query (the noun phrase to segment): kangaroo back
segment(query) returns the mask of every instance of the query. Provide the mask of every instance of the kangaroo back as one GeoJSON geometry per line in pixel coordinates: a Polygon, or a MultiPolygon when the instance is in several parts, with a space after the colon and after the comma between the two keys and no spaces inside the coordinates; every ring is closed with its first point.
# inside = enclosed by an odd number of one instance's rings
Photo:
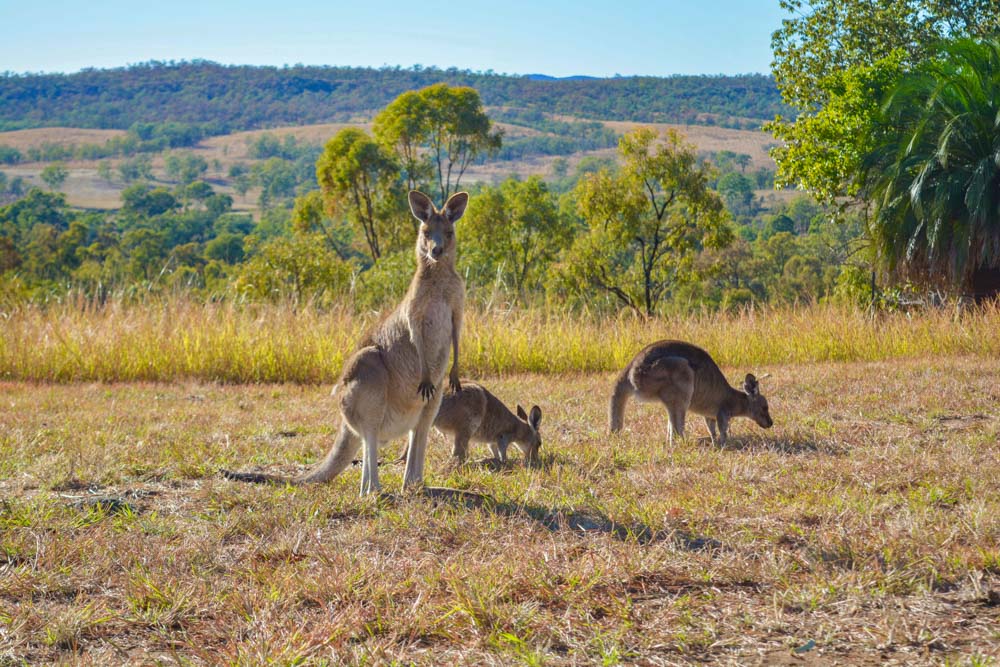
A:
{"type": "Polygon", "coordinates": [[[475,435],[478,431],[486,413],[487,405],[486,389],[477,384],[463,379],[460,391],[449,393],[442,398],[441,405],[434,420],[434,427],[444,432],[453,433],[469,429],[471,435],[475,435]]]}

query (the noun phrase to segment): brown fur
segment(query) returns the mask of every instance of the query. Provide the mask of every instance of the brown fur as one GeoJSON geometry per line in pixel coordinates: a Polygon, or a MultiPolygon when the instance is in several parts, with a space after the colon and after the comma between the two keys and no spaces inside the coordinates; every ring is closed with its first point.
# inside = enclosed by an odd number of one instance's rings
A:
{"type": "Polygon", "coordinates": [[[625,404],[633,395],[644,401],[660,401],[667,407],[671,427],[670,436],[671,443],[674,435],[683,436],[686,415],[689,411],[704,417],[713,442],[721,446],[725,445],[730,419],[737,417],[749,417],[764,429],[773,426],[766,399],[759,391],[758,380],[751,374],[747,374],[742,391],[732,388],[709,354],[697,346],[680,341],[664,340],[647,346],[633,358],[618,377],[611,398],[609,410],[609,432],[618,432],[623,426],[625,404]]]}
{"type": "Polygon", "coordinates": [[[469,440],[487,443],[494,457],[502,463],[506,462],[508,445],[513,442],[523,454],[525,466],[537,462],[541,439],[539,433],[541,410],[537,405],[532,407],[530,417],[519,404],[516,416],[498,398],[480,385],[463,380],[461,391],[445,396],[434,422],[436,429],[455,436],[452,454],[453,459],[460,463],[466,461],[469,440]]]}
{"type": "Polygon", "coordinates": [[[449,377],[452,390],[460,390],[458,365],[460,332],[464,305],[464,283],[455,270],[456,245],[453,225],[463,214],[468,201],[467,193],[456,193],[439,212],[424,193],[410,191],[409,198],[411,212],[421,223],[416,243],[417,269],[406,295],[400,304],[365,340],[365,344],[348,359],[337,387],[342,423],[335,442],[324,460],[310,471],[291,478],[250,473],[222,472],[228,478],[256,482],[303,483],[324,482],[333,478],[349,465],[359,448],[363,445],[361,495],[378,490],[377,447],[382,443],[409,433],[404,488],[422,485],[427,435],[440,404],[449,355],[454,355],[449,377]]]}

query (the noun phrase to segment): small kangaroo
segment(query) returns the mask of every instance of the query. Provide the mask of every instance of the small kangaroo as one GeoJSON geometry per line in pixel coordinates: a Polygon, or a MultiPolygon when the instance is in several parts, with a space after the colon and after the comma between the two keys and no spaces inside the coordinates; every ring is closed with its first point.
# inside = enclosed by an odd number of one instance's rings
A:
{"type": "Polygon", "coordinates": [[[516,416],[494,395],[479,384],[463,381],[461,390],[443,398],[434,426],[441,432],[454,435],[452,458],[459,463],[466,461],[469,440],[487,443],[494,458],[505,464],[507,460],[507,448],[512,441],[523,454],[525,467],[537,462],[541,439],[539,432],[542,411],[537,405],[532,407],[529,416],[519,404],[516,416]]]}
{"type": "Polygon", "coordinates": [[[758,380],[751,374],[746,374],[742,391],[732,388],[719,368],[707,352],[692,344],[674,340],[664,340],[649,345],[638,353],[619,375],[611,397],[609,413],[609,430],[613,433],[622,430],[626,402],[633,394],[643,401],[661,401],[667,408],[671,428],[669,438],[672,444],[674,435],[683,437],[686,412],[703,415],[714,445],[725,446],[730,420],[735,417],[748,417],[764,428],[771,428],[773,424],[766,398],[760,393],[758,380]]]}
{"type": "Polygon", "coordinates": [[[451,389],[459,392],[459,337],[462,324],[465,294],[464,282],[455,270],[456,247],[454,224],[462,217],[468,202],[468,193],[460,192],[452,195],[440,211],[426,194],[413,190],[408,197],[411,212],[420,223],[416,244],[417,268],[407,293],[398,307],[363,340],[360,348],[346,361],[342,375],[333,393],[341,389],[340,408],[342,423],[334,444],[324,460],[311,470],[291,478],[253,473],[221,471],[226,478],[250,482],[305,483],[327,482],[345,469],[363,443],[361,495],[380,490],[377,463],[377,445],[409,433],[409,439],[403,485],[403,489],[422,486],[427,437],[441,402],[441,389],[450,353],[454,357],[449,376],[451,389]]]}

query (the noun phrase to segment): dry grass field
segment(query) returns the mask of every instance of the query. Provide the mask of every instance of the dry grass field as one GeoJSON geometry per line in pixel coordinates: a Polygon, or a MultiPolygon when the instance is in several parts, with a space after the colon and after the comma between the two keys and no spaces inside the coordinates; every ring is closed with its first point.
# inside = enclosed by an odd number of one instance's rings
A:
{"type": "Polygon", "coordinates": [[[664,132],[670,128],[684,136],[700,150],[709,152],[729,151],[751,155],[752,161],[750,169],[765,167],[773,169],[777,166],[767,151],[778,142],[769,134],[762,131],[730,129],[716,126],[688,125],[657,123],[642,123],[627,121],[606,121],[605,125],[620,133],[625,133],[640,127],[649,127],[664,132]]]}
{"type": "MultiPolygon", "coordinates": [[[[81,297],[45,304],[0,305],[0,380],[56,382],[184,381],[334,383],[338,377],[344,357],[384,313],[356,310],[348,304],[322,309],[295,303],[246,303],[228,300],[201,302],[180,296],[151,298],[141,304],[112,299],[100,307],[81,297]]],[[[619,369],[646,343],[666,337],[695,341],[709,351],[719,363],[763,373],[775,365],[827,361],[882,361],[975,355],[1000,359],[1000,306],[960,310],[941,308],[922,312],[870,313],[848,306],[821,305],[793,308],[760,308],[730,313],[712,311],[647,319],[628,315],[592,315],[534,309],[487,308],[471,302],[466,310],[462,338],[462,369],[473,374],[608,372],[619,369]]]]}
{"type": "MultiPolygon", "coordinates": [[[[651,405],[630,405],[623,435],[606,437],[605,400],[613,376],[606,373],[488,377],[483,381],[507,402],[538,403],[543,411],[543,466],[528,471],[515,463],[500,471],[478,464],[450,470],[447,442],[435,435],[430,450],[429,483],[475,491],[490,498],[479,508],[399,494],[402,467],[385,462],[382,475],[389,497],[358,499],[358,470],[350,470],[329,485],[304,488],[260,487],[221,480],[219,467],[296,471],[324,454],[337,425],[327,386],[278,384],[222,385],[213,383],[49,384],[5,382],[0,391],[0,664],[606,664],[995,664],[1000,654],[1000,362],[996,356],[943,357],[886,362],[803,363],[771,367],[765,387],[777,425],[767,432],[742,419],[727,450],[713,449],[698,421],[687,439],[667,445],[665,413],[651,405]]],[[[394,442],[382,451],[390,461],[403,446],[394,442]]],[[[746,369],[725,368],[732,379],[746,369]]]]}
{"type": "Polygon", "coordinates": [[[98,310],[77,301],[5,309],[0,344],[0,664],[697,664],[996,664],[1000,656],[1000,381],[1000,309],[870,315],[826,306],[648,320],[470,309],[463,338],[463,367],[507,402],[542,407],[542,466],[449,465],[450,443],[434,435],[427,482],[482,495],[474,506],[400,493],[402,441],[383,448],[385,498],[358,498],[359,471],[350,470],[329,485],[303,488],[256,486],[222,480],[219,468],[296,472],[324,455],[339,424],[329,391],[344,355],[378,315],[287,305],[203,304],[177,299],[136,305],[112,302],[98,310]],[[777,423],[770,431],[737,419],[728,448],[714,449],[700,420],[691,419],[689,438],[667,445],[665,412],[653,405],[630,404],[623,434],[606,436],[606,403],[614,372],[644,343],[666,335],[697,341],[715,354],[734,383],[747,371],[771,373],[762,385],[777,423]]]}
{"type": "Polygon", "coordinates": [[[29,148],[41,147],[46,144],[55,144],[69,146],[77,146],[87,144],[103,144],[112,139],[126,134],[125,130],[115,130],[91,129],[60,127],[45,127],[3,132],[0,132],[0,144],[14,148],[25,153],[29,148]]]}

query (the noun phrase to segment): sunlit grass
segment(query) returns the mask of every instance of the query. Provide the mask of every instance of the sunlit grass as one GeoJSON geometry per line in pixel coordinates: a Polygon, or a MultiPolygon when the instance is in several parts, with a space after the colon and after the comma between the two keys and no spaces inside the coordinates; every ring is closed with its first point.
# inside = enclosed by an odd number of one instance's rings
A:
{"type": "Polygon", "coordinates": [[[426,483],[472,491],[491,498],[479,508],[400,494],[404,466],[392,463],[406,439],[385,443],[380,477],[391,498],[358,497],[359,468],[353,466],[329,484],[304,487],[246,485],[221,479],[219,467],[298,472],[324,455],[340,422],[327,387],[305,384],[0,382],[0,664],[144,664],[156,659],[185,664],[789,664],[812,642],[806,657],[850,664],[991,664],[976,659],[1000,654],[996,622],[1000,579],[999,358],[944,357],[872,362],[774,365],[766,387],[776,425],[766,432],[747,420],[736,420],[728,448],[711,447],[704,424],[695,419],[687,438],[667,443],[665,410],[655,405],[630,404],[622,433],[606,436],[606,404],[614,374],[511,374],[482,380],[504,403],[538,403],[543,411],[542,467],[522,468],[517,452],[503,469],[474,463],[489,450],[476,443],[466,467],[449,467],[450,442],[434,433],[428,451],[426,483]]]}
{"type": "MultiPolygon", "coordinates": [[[[114,301],[99,308],[83,302],[20,306],[2,314],[0,333],[0,378],[44,381],[137,381],[195,379],[229,382],[333,382],[364,331],[375,325],[381,313],[358,313],[347,307],[328,309],[280,304],[201,303],[179,297],[132,305],[114,301]]],[[[640,347],[662,338],[685,339],[706,348],[723,365],[751,369],[773,364],[830,361],[872,361],[933,355],[1000,356],[1000,308],[938,309],[912,313],[871,313],[849,307],[813,306],[794,308],[764,308],[731,314],[715,312],[646,320],[626,314],[618,316],[574,314],[537,308],[520,310],[470,309],[465,317],[461,365],[465,375],[522,372],[556,373],[621,369],[640,347]]]]}

